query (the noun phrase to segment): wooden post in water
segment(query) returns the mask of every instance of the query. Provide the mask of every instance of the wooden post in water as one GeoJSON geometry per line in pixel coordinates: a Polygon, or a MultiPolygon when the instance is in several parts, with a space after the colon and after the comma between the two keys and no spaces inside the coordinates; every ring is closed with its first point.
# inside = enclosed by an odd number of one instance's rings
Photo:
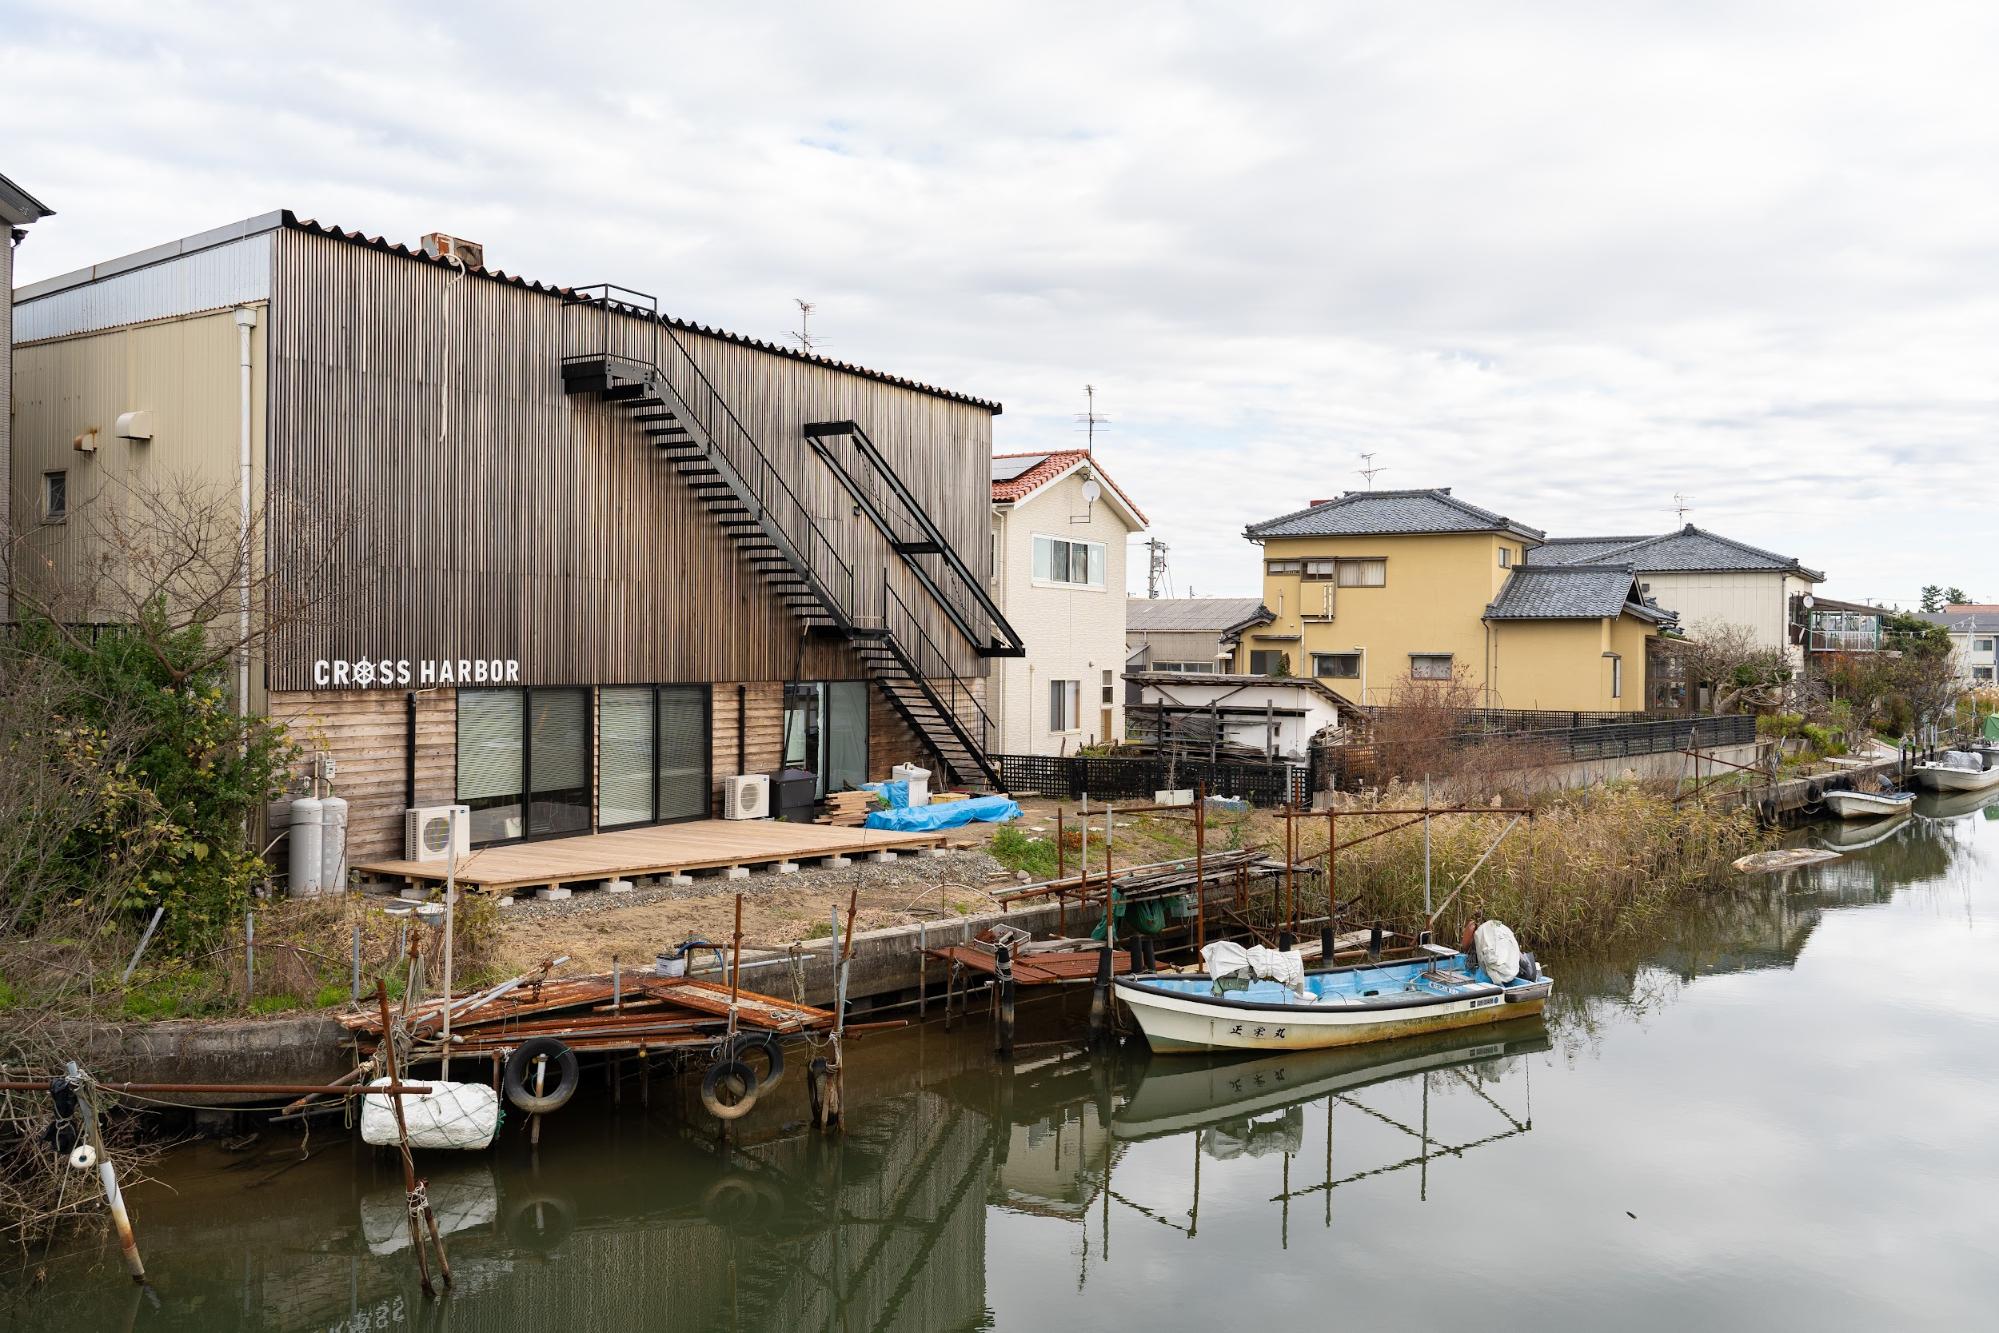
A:
{"type": "Polygon", "coordinates": [[[1015,1012],[1015,985],[1011,949],[1002,943],[995,951],[995,974],[994,985],[996,993],[995,1032],[995,1054],[1004,1059],[1010,1059],[1013,1051],[1015,1012]]]}
{"type": "Polygon", "coordinates": [[[1205,866],[1205,843],[1206,805],[1205,784],[1197,784],[1195,810],[1195,854],[1196,866],[1194,939],[1197,959],[1205,946],[1205,905],[1206,889],[1205,866]]]}
{"type": "Polygon", "coordinates": [[[145,1282],[145,1269],[115,1169],[103,1139],[94,1087],[88,1085],[77,1062],[69,1061],[66,1065],[67,1076],[83,1112],[85,1140],[96,1155],[98,1175],[119,1241],[122,1257],[133,1282],[141,1284],[145,1282]]]}
{"type": "MultiPolygon", "coordinates": [[[[441,1267],[443,1252],[422,1180],[417,1178],[410,1152],[402,1097],[391,1095],[390,1100],[398,1134],[398,1144],[405,1177],[407,1223],[412,1246],[418,1263],[421,1289],[426,1297],[434,1297],[436,1293],[430,1277],[423,1223],[428,1222],[432,1238],[438,1246],[441,1267]]],[[[395,1039],[385,982],[378,978],[377,996],[382,1024],[382,1036],[379,1050],[384,1062],[384,1073],[392,1085],[398,1082],[395,1052],[395,1039]]],[[[443,1271],[447,1287],[450,1283],[448,1266],[443,1271]]]]}

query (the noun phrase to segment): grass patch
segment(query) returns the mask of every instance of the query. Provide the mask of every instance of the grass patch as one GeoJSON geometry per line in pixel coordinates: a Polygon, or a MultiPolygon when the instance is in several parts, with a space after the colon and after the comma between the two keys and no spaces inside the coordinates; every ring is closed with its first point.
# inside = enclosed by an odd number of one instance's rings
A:
{"type": "Polygon", "coordinates": [[[993,858],[1010,870],[1027,873],[1033,880],[1053,879],[1057,875],[1058,851],[1052,840],[1032,837],[1013,825],[1005,825],[996,830],[988,849],[993,858]]]}

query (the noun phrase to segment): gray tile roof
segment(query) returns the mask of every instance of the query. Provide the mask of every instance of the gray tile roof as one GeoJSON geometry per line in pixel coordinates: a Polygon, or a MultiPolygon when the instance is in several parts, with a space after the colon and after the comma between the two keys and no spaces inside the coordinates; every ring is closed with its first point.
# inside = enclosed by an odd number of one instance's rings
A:
{"type": "MultiPolygon", "coordinates": [[[[1915,618],[1945,627],[1955,633],[1984,633],[1999,632],[1999,612],[1985,611],[1981,612],[1965,612],[1913,613],[1915,618]]],[[[1883,608],[1883,614],[1892,614],[1883,608]]]]}
{"type": "Polygon", "coordinates": [[[1639,543],[1651,541],[1653,537],[1645,535],[1615,537],[1582,537],[1552,538],[1532,553],[1530,558],[1537,563],[1556,564],[1585,564],[1596,563],[1610,553],[1639,543]]]}
{"type": "Polygon", "coordinates": [[[1247,527],[1244,534],[1251,539],[1323,536],[1423,534],[1453,532],[1509,532],[1538,543],[1546,534],[1491,511],[1453,498],[1448,488],[1426,490],[1358,491],[1247,527]]]}
{"type": "Polygon", "coordinates": [[[1268,614],[1259,598],[1128,598],[1127,632],[1213,632],[1217,634],[1240,625],[1251,618],[1268,614]]]}
{"type": "Polygon", "coordinates": [[[1497,598],[1484,610],[1486,619],[1598,619],[1628,613],[1659,623],[1671,623],[1674,614],[1643,602],[1637,588],[1635,571],[1628,565],[1545,566],[1529,564],[1515,567],[1497,598]]]}
{"type": "Polygon", "coordinates": [[[1614,538],[1564,538],[1545,558],[1551,563],[1571,564],[1607,562],[1632,564],[1639,572],[1738,572],[1777,571],[1796,574],[1812,582],[1824,582],[1824,573],[1804,567],[1795,557],[1778,554],[1688,524],[1680,530],[1658,536],[1633,539],[1621,546],[1603,546],[1614,538]]]}

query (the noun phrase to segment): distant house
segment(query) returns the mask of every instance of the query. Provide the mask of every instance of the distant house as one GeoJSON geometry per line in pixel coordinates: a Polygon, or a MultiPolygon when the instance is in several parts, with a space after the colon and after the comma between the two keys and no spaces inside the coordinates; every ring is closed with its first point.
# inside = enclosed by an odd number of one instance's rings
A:
{"type": "Polygon", "coordinates": [[[1630,564],[1529,565],[1530,554],[1546,540],[1543,531],[1456,498],[1446,489],[1354,492],[1248,527],[1245,536],[1264,547],[1264,604],[1273,618],[1244,634],[1250,673],[1313,677],[1367,707],[1392,703],[1405,689],[1434,681],[1461,681],[1475,688],[1487,707],[1548,710],[1644,711],[1652,640],[1674,617],[1647,599],[1630,564]]]}
{"type": "Polygon", "coordinates": [[[1116,741],[1124,734],[1119,680],[1126,660],[1126,549],[1129,536],[1145,530],[1147,518],[1087,450],[994,455],[991,474],[992,537],[995,599],[1025,644],[1025,656],[995,659],[987,696],[999,750],[1011,754],[1067,755],[1083,745],[1116,741]]]}
{"type": "Polygon", "coordinates": [[[1205,672],[1132,671],[1125,676],[1137,696],[1129,708],[1128,726],[1133,735],[1156,741],[1168,737],[1182,752],[1197,752],[1211,742],[1218,746],[1257,751],[1270,760],[1305,761],[1313,738],[1325,730],[1342,728],[1355,707],[1347,698],[1320,681],[1299,677],[1275,678],[1205,672]]]}
{"type": "MultiPolygon", "coordinates": [[[[12,539],[11,428],[13,253],[14,248],[26,235],[22,228],[52,214],[50,210],[5,176],[0,174],[0,221],[7,229],[7,235],[0,238],[0,542],[12,539]]],[[[31,495],[22,498],[25,505],[37,504],[43,497],[31,495]]],[[[0,597],[0,620],[9,615],[4,599],[0,597]]]]}
{"type": "Polygon", "coordinates": [[[1259,598],[1130,598],[1126,610],[1127,670],[1137,671],[1226,673],[1235,670],[1243,633],[1274,618],[1259,598]]]}
{"type": "Polygon", "coordinates": [[[1999,606],[1951,606],[1943,612],[1922,614],[1918,618],[1944,627],[1950,633],[1959,680],[1965,687],[1990,689],[1999,683],[1999,606]]]}
{"type": "Polygon", "coordinates": [[[1822,572],[1803,566],[1795,557],[1781,555],[1689,524],[1674,532],[1652,536],[1552,538],[1533,551],[1532,560],[1545,565],[1617,564],[1632,566],[1647,597],[1676,614],[1681,628],[1697,638],[1703,626],[1729,624],[1747,627],[1760,647],[1786,650],[1795,658],[1799,642],[1796,613],[1798,600],[1826,578],[1822,572]]]}

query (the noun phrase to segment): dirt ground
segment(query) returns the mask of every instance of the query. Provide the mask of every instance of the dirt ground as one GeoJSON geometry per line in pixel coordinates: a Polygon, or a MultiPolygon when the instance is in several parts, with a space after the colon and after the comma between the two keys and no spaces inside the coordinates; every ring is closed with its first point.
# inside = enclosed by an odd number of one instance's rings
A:
{"type": "MultiPolygon", "coordinates": [[[[830,936],[832,911],[844,913],[850,893],[859,885],[858,931],[993,910],[992,892],[1019,885],[1022,876],[987,851],[998,826],[977,826],[952,832],[960,846],[942,858],[903,856],[890,866],[861,863],[842,869],[805,869],[795,874],[756,873],[739,881],[706,874],[684,887],[639,888],[627,896],[588,891],[556,904],[523,897],[501,914],[498,967],[508,973],[526,970],[555,955],[569,955],[564,971],[609,971],[614,953],[626,965],[649,965],[656,951],[698,937],[726,945],[732,931],[735,894],[743,892],[745,948],[777,948],[830,936]]],[[[1185,814],[1119,819],[1113,848],[1115,865],[1130,865],[1192,854],[1194,830],[1185,814]]],[[[1024,818],[1012,827],[1052,853],[1058,808],[1065,813],[1067,871],[1076,873],[1081,847],[1075,802],[1021,800],[1024,818]]],[[[1235,838],[1266,840],[1268,816],[1211,816],[1208,846],[1219,849],[1235,838]]],[[[1093,821],[1092,865],[1101,865],[1101,819],[1093,821]]]]}

